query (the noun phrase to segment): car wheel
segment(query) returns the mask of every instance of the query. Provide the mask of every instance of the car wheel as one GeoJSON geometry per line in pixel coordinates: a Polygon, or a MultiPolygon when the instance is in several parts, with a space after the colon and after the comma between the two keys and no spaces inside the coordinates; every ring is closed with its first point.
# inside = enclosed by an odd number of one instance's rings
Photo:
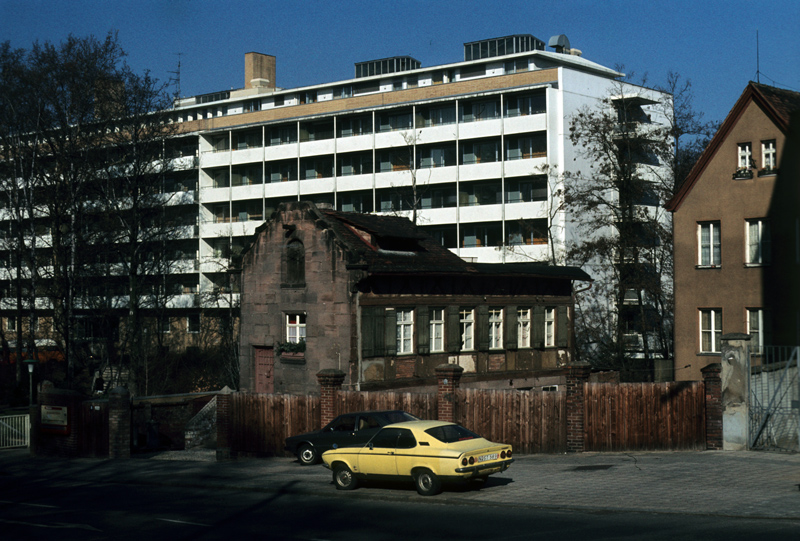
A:
{"type": "Polygon", "coordinates": [[[427,496],[438,494],[441,490],[441,482],[435,474],[428,470],[420,470],[415,477],[415,483],[417,491],[420,495],[427,496]]]}
{"type": "Polygon", "coordinates": [[[338,490],[350,490],[355,489],[358,485],[358,481],[349,468],[346,465],[340,464],[333,469],[333,480],[338,490]]]}
{"type": "Polygon", "coordinates": [[[318,453],[316,449],[312,446],[308,444],[303,444],[298,450],[297,455],[299,462],[303,465],[312,465],[318,463],[318,453]]]}

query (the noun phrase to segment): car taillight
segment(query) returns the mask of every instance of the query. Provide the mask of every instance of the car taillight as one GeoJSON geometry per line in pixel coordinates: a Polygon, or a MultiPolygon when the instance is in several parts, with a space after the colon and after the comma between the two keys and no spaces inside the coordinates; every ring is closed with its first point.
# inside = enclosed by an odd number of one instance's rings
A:
{"type": "Polygon", "coordinates": [[[500,458],[503,459],[507,458],[506,457],[506,451],[502,451],[500,454],[500,458]]]}
{"type": "Polygon", "coordinates": [[[506,454],[508,458],[511,458],[512,456],[512,451],[513,450],[509,449],[506,454]]]}
{"type": "Polygon", "coordinates": [[[468,462],[466,457],[464,457],[461,462],[462,464],[462,466],[467,466],[468,462]]]}
{"type": "Polygon", "coordinates": [[[469,463],[470,465],[474,464],[475,460],[474,456],[469,458],[469,463]]]}

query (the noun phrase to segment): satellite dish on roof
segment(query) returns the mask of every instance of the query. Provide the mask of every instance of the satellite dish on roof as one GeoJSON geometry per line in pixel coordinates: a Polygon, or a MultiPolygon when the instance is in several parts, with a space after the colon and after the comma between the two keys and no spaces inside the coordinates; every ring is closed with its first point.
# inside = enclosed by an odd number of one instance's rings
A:
{"type": "Polygon", "coordinates": [[[566,35],[562,34],[555,36],[553,36],[549,39],[548,46],[554,48],[557,53],[569,53],[571,48],[570,43],[566,35]]]}

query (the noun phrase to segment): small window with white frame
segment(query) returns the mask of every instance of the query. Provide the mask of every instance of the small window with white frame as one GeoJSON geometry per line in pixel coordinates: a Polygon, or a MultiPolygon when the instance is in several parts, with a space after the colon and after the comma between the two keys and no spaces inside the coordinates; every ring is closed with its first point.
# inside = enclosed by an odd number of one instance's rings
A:
{"type": "Polygon", "coordinates": [[[762,165],[761,174],[772,174],[776,171],[777,167],[776,140],[766,140],[761,142],[762,152],[762,165]]]}
{"type": "Polygon", "coordinates": [[[749,142],[745,143],[738,143],[738,169],[749,169],[753,165],[752,154],[752,144],[749,142]]]}
{"type": "Polygon", "coordinates": [[[746,258],[746,264],[751,265],[765,265],[770,263],[771,257],[771,244],[769,222],[761,219],[746,220],[746,237],[747,241],[746,258]]]}
{"type": "Polygon", "coordinates": [[[531,345],[531,307],[517,308],[517,346],[520,348],[529,348],[531,345]]]}
{"type": "Polygon", "coordinates": [[[286,341],[289,343],[298,343],[306,340],[306,314],[299,314],[286,314],[286,341]]]}
{"type": "Polygon", "coordinates": [[[460,309],[459,315],[459,319],[461,335],[461,351],[469,351],[474,350],[474,309],[469,308],[467,309],[460,309]]]}
{"type": "Polygon", "coordinates": [[[545,316],[544,343],[545,347],[555,347],[556,343],[556,311],[555,307],[545,307],[545,316]]]}
{"type": "Polygon", "coordinates": [[[751,351],[757,354],[763,353],[763,349],[766,344],[766,338],[768,327],[768,321],[764,309],[754,308],[748,308],[746,313],[747,315],[747,334],[751,335],[750,345],[751,351]]]}
{"type": "Polygon", "coordinates": [[[721,251],[720,228],[720,221],[712,222],[698,223],[698,265],[702,267],[717,267],[721,265],[721,251]]]}
{"type": "Polygon", "coordinates": [[[722,321],[722,311],[717,307],[712,309],[699,309],[700,329],[700,353],[719,353],[721,349],[722,321]]]}
{"type": "Polygon", "coordinates": [[[397,354],[409,354],[413,353],[414,323],[414,313],[413,309],[396,309],[396,347],[397,354]]]}
{"type": "Polygon", "coordinates": [[[490,341],[489,345],[490,349],[503,349],[503,308],[489,308],[489,335],[490,341]]]}
{"type": "Polygon", "coordinates": [[[430,331],[430,352],[444,352],[444,347],[445,309],[443,308],[431,308],[429,317],[430,331]]]}

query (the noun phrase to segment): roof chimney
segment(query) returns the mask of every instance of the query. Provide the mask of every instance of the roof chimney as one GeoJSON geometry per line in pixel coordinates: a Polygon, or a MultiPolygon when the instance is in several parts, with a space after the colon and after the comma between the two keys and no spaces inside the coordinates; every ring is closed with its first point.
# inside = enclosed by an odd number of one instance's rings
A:
{"type": "Polygon", "coordinates": [[[276,57],[269,55],[253,52],[249,52],[245,54],[245,89],[256,88],[275,88],[276,68],[276,57]]]}

